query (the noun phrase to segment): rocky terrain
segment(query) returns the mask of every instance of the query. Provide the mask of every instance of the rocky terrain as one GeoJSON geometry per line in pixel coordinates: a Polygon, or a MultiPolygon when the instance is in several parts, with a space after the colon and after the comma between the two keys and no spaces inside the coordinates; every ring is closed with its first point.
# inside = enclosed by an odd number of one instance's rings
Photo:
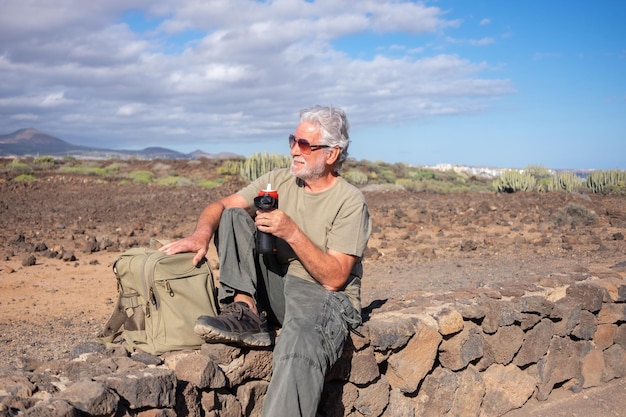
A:
{"type": "MultiPolygon", "coordinates": [[[[201,210],[209,202],[238,189],[242,184],[232,180],[217,188],[179,187],[119,183],[96,178],[49,173],[32,182],[14,182],[7,176],[0,180],[0,364],[17,367],[69,357],[71,350],[81,343],[92,341],[111,311],[117,293],[111,265],[120,252],[132,246],[147,246],[151,238],[175,239],[190,233],[201,210]]],[[[561,276],[588,278],[626,278],[626,212],[625,197],[590,194],[536,193],[497,194],[493,193],[413,193],[367,186],[364,191],[374,222],[374,230],[364,263],[363,306],[400,303],[414,291],[434,293],[457,289],[499,289],[546,280],[558,280],[561,276]]],[[[201,171],[202,167],[181,160],[174,169],[182,176],[186,169],[201,171]]],[[[211,261],[219,274],[215,253],[211,253],[211,261]]]]}

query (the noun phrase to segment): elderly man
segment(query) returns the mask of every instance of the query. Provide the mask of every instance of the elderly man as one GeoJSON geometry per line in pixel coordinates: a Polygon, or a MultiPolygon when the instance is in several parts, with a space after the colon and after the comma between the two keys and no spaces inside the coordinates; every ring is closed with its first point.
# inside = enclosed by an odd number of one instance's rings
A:
{"type": "Polygon", "coordinates": [[[194,232],[191,236],[164,246],[161,250],[170,254],[187,251],[197,252],[194,263],[206,255],[209,243],[214,236],[220,260],[220,279],[219,300],[223,307],[218,317],[200,316],[194,330],[209,343],[233,343],[245,346],[270,346],[273,341],[268,328],[268,321],[283,326],[273,352],[273,372],[264,403],[263,415],[267,417],[288,416],[315,416],[327,371],[339,357],[349,331],[361,324],[360,286],[362,271],[361,259],[371,232],[371,221],[363,194],[339,176],[339,171],[346,158],[349,144],[348,123],[344,110],[318,106],[300,112],[300,122],[289,139],[292,164],[290,169],[278,169],[264,175],[238,192],[208,206],[201,214],[194,232]],[[269,185],[279,193],[278,208],[255,210],[254,198],[269,185]],[[271,253],[256,253],[255,240],[258,231],[276,236],[276,250],[271,253]]]}

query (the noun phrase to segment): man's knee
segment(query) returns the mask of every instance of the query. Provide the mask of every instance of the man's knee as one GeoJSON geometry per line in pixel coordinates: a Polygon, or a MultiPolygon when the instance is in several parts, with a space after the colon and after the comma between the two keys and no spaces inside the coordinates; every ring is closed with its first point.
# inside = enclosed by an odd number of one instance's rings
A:
{"type": "Polygon", "coordinates": [[[327,333],[328,329],[320,327],[320,323],[312,320],[307,317],[292,317],[289,321],[285,323],[280,333],[279,339],[274,352],[275,358],[282,360],[290,360],[296,358],[300,358],[311,364],[314,363],[323,368],[325,368],[324,364],[333,363],[337,356],[337,345],[330,341],[327,333]]]}
{"type": "Polygon", "coordinates": [[[255,228],[254,222],[246,210],[239,208],[227,208],[222,213],[217,231],[216,232],[216,244],[220,238],[220,234],[225,236],[230,234],[237,235],[244,230],[246,235],[250,234],[255,228]]]}
{"type": "Polygon", "coordinates": [[[247,211],[241,208],[235,207],[233,208],[227,208],[222,212],[221,221],[231,221],[235,219],[242,218],[246,218],[250,219],[250,216],[247,211]]]}

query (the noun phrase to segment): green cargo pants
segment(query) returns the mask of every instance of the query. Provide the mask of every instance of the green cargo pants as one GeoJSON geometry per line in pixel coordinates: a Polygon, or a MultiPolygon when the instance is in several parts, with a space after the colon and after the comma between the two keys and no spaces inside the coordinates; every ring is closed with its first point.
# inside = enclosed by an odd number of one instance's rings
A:
{"type": "Polygon", "coordinates": [[[341,354],[349,330],[361,324],[361,316],[343,292],[328,291],[319,284],[286,274],[271,255],[257,255],[255,249],[256,228],[252,219],[246,211],[239,209],[228,209],[223,212],[216,239],[220,263],[220,282],[219,297],[221,302],[229,302],[237,290],[250,294],[257,300],[260,310],[266,310],[270,316],[282,329],[273,353],[273,372],[264,402],[263,417],[296,416],[315,417],[323,388],[325,374],[341,354]]]}

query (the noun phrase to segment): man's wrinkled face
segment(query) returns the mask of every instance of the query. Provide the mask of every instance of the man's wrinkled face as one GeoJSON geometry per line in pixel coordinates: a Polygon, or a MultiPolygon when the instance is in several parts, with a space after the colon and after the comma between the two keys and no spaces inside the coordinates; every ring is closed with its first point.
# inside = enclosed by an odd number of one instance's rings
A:
{"type": "Polygon", "coordinates": [[[309,154],[304,153],[297,142],[298,139],[304,139],[311,145],[323,145],[320,142],[321,134],[317,126],[307,122],[303,122],[299,124],[294,133],[296,139],[296,143],[292,146],[290,152],[292,157],[291,174],[305,181],[319,178],[324,174],[327,167],[326,161],[327,155],[323,148],[311,149],[309,154]]]}

